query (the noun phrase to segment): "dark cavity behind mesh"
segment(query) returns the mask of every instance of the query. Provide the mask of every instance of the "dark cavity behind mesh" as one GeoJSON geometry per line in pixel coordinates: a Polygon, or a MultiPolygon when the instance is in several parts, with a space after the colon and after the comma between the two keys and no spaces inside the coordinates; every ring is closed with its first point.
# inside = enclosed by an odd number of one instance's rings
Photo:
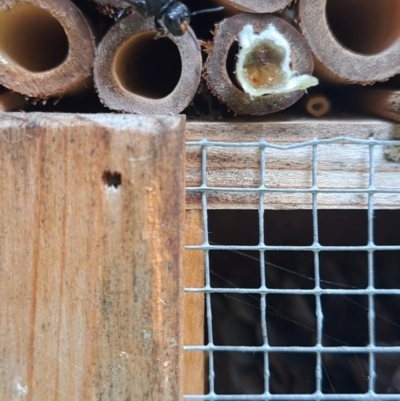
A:
{"type": "MultiPolygon", "coordinates": [[[[293,294],[266,294],[268,340],[270,346],[315,346],[316,340],[315,295],[293,294]]],[[[252,294],[211,294],[214,341],[215,345],[259,346],[263,344],[261,329],[260,296],[256,292],[252,294]]],[[[364,295],[325,295],[320,298],[324,316],[322,347],[353,346],[366,347],[369,341],[368,332],[368,297],[364,295]]],[[[220,394],[262,394],[264,390],[264,352],[215,352],[215,393],[220,394]]],[[[316,388],[315,368],[316,364],[316,353],[273,352],[269,354],[270,388],[271,394],[312,394],[316,388]]],[[[360,394],[368,391],[368,353],[326,353],[322,354],[323,381],[322,393],[333,394],[339,393],[360,394]]],[[[210,252],[211,286],[221,288],[250,288],[257,289],[260,285],[259,252],[232,252],[215,250],[210,252]]],[[[342,289],[366,289],[368,282],[368,263],[367,252],[330,252],[320,252],[320,266],[321,288],[342,289]]],[[[272,252],[266,252],[266,284],[268,288],[297,289],[312,289],[314,285],[314,271],[313,254],[305,252],[272,252]]],[[[319,210],[318,214],[319,226],[319,238],[322,245],[343,246],[362,246],[367,244],[368,211],[356,210],[319,210]]],[[[228,244],[255,245],[258,240],[258,211],[208,211],[210,244],[228,244]]],[[[264,223],[266,245],[303,245],[308,246],[312,244],[312,211],[266,211],[264,223]]],[[[396,346],[400,344],[400,304],[398,296],[374,295],[376,318],[376,345],[396,346]]],[[[400,354],[376,354],[376,393],[400,393],[397,376],[400,376],[400,354]]],[[[376,288],[399,288],[400,252],[380,252],[374,254],[374,269],[376,288]]],[[[377,244],[400,244],[400,233],[396,222],[400,221],[400,211],[381,211],[374,211],[374,237],[377,244]]]]}

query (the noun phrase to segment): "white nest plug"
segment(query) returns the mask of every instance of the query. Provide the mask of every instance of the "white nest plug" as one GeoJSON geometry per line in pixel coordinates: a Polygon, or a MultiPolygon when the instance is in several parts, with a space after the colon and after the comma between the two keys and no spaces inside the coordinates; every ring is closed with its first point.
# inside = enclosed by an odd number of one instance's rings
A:
{"type": "Polygon", "coordinates": [[[238,55],[236,66],[236,76],[244,91],[253,97],[271,94],[282,94],[300,90],[305,90],[310,87],[318,85],[318,79],[310,75],[306,74],[301,75],[290,68],[291,52],[291,48],[286,38],[271,24],[263,31],[255,35],[252,24],[246,24],[239,34],[239,43],[240,49],[238,55]]]}

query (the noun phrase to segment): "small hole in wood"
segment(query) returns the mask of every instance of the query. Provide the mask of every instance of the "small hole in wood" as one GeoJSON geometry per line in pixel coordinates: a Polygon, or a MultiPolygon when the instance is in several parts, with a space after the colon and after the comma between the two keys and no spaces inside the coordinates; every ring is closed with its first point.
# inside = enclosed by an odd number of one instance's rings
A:
{"type": "Polygon", "coordinates": [[[121,173],[117,172],[105,171],[102,176],[103,181],[105,186],[108,188],[114,188],[116,189],[120,187],[122,180],[122,178],[121,173]]]}

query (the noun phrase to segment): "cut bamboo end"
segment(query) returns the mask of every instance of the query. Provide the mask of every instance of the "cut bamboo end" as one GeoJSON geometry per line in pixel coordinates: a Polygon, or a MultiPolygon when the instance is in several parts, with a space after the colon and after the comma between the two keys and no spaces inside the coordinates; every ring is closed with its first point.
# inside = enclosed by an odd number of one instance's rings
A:
{"type": "Polygon", "coordinates": [[[122,0],[92,0],[93,2],[102,7],[112,7],[121,9],[122,8],[128,8],[130,7],[128,3],[122,0]]]}
{"type": "Polygon", "coordinates": [[[219,4],[226,6],[230,6],[238,10],[246,12],[255,13],[270,13],[282,11],[285,8],[290,5],[293,0],[219,0],[219,4]]]}
{"type": "Polygon", "coordinates": [[[367,112],[373,115],[381,117],[395,122],[400,123],[400,90],[396,90],[376,88],[364,88],[354,91],[352,99],[356,108],[364,112],[367,112]]]}
{"type": "Polygon", "coordinates": [[[350,83],[370,84],[377,81],[384,81],[400,72],[400,26],[398,22],[400,18],[400,2],[395,0],[368,1],[362,0],[317,0],[313,1],[301,0],[299,4],[299,21],[301,30],[309,45],[315,57],[315,74],[320,78],[329,82],[341,84],[350,83]]]}
{"type": "Polygon", "coordinates": [[[0,84],[14,91],[30,97],[45,98],[73,93],[83,89],[91,75],[93,63],[95,47],[94,39],[89,26],[79,9],[71,2],[67,0],[28,0],[24,2],[17,0],[3,0],[0,5],[0,84]]]}
{"type": "Polygon", "coordinates": [[[5,91],[5,92],[0,93],[0,112],[4,112],[11,111],[20,110],[24,108],[26,102],[24,96],[20,95],[20,94],[9,91],[5,91]]]}
{"type": "Polygon", "coordinates": [[[105,106],[114,110],[142,114],[178,114],[186,108],[194,97],[200,82],[202,65],[201,50],[192,30],[179,37],[175,37],[171,35],[155,40],[156,31],[153,19],[144,19],[134,12],[114,26],[104,38],[98,48],[94,68],[94,77],[95,85],[101,100],[105,106]]]}
{"type": "Polygon", "coordinates": [[[119,10],[126,9],[131,7],[128,3],[122,0],[92,0],[98,7],[99,11],[108,16],[113,17],[116,15],[116,11],[119,10]]]}
{"type": "Polygon", "coordinates": [[[331,108],[331,103],[327,96],[323,94],[312,94],[308,95],[302,98],[303,105],[308,114],[314,117],[319,118],[324,116],[330,112],[331,108]]]}
{"type": "Polygon", "coordinates": [[[234,43],[245,26],[249,24],[253,27],[254,32],[259,33],[271,26],[275,27],[278,32],[286,39],[290,50],[290,69],[300,75],[305,74],[311,74],[313,70],[313,62],[312,55],[305,41],[298,31],[287,22],[277,17],[266,14],[239,14],[223,21],[217,26],[214,35],[214,42],[205,66],[204,77],[210,90],[221,102],[226,104],[231,110],[238,114],[264,115],[280,111],[292,105],[303,96],[305,90],[298,90],[287,93],[283,93],[252,97],[239,88],[234,72],[237,52],[234,43]]]}

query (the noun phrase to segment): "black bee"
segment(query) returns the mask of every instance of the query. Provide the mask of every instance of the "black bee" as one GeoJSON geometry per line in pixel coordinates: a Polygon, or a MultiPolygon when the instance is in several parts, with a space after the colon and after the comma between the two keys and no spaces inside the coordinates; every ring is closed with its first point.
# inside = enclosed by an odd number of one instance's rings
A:
{"type": "Polygon", "coordinates": [[[191,17],[200,14],[221,11],[225,8],[220,7],[202,10],[191,13],[186,5],[179,1],[173,0],[123,0],[127,3],[131,4],[139,14],[146,18],[151,17],[155,18],[156,27],[160,34],[163,35],[167,32],[169,32],[174,36],[181,36],[186,32],[189,25],[191,17]]]}

